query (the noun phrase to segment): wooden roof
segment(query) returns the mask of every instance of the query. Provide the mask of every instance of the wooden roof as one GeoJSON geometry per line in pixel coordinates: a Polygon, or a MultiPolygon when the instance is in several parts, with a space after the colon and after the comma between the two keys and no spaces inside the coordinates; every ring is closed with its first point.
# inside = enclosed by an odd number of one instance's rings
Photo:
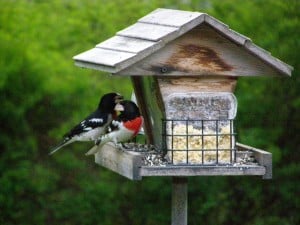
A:
{"type": "MultiPolygon", "coordinates": [[[[285,63],[274,57],[268,52],[254,44],[249,38],[230,29],[227,25],[216,19],[204,13],[167,9],[156,9],[156,10],[138,20],[136,23],[120,31],[113,37],[103,42],[98,44],[93,48],[73,57],[77,66],[105,71],[114,74],[120,74],[140,62],[162,49],[167,45],[190,31],[194,28],[200,26],[207,25],[232,43],[248,53],[258,59],[263,64],[271,68],[270,70],[263,70],[256,72],[261,74],[248,74],[251,75],[277,75],[290,76],[293,68],[285,63]],[[264,74],[265,71],[269,71],[276,74],[264,74]]],[[[234,75],[240,76],[236,74],[230,74],[234,75]]]]}

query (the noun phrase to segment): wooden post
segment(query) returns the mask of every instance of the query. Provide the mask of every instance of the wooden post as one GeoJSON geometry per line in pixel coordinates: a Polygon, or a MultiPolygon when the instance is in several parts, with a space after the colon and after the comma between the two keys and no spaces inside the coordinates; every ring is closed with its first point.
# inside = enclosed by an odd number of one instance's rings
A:
{"type": "Polygon", "coordinates": [[[187,188],[188,181],[187,177],[172,177],[172,221],[171,225],[187,225],[187,214],[188,198],[187,194],[188,186],[187,188]]]}

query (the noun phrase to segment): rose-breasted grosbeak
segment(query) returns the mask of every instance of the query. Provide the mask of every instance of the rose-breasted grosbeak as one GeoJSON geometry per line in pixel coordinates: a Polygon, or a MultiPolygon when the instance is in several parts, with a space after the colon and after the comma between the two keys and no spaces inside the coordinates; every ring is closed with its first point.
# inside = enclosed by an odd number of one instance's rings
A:
{"type": "Polygon", "coordinates": [[[114,109],[115,107],[123,98],[120,94],[114,93],[109,93],[104,95],[103,95],[100,101],[97,109],[90,115],[74,127],[67,133],[63,136],[64,138],[61,143],[56,146],[52,150],[49,154],[53,154],[61,148],[73,142],[78,141],[96,141],[102,134],[106,133],[108,126],[112,120],[117,117],[116,112],[114,109]]]}
{"type": "Polygon", "coordinates": [[[90,155],[95,154],[100,150],[102,146],[108,142],[114,142],[115,144],[127,141],[133,138],[137,135],[141,128],[143,124],[143,118],[140,113],[139,109],[135,103],[131,101],[127,100],[123,100],[118,104],[116,105],[115,110],[121,112],[117,119],[113,120],[110,125],[109,131],[105,134],[100,137],[96,142],[96,146],[87,152],[86,155],[90,155]]]}

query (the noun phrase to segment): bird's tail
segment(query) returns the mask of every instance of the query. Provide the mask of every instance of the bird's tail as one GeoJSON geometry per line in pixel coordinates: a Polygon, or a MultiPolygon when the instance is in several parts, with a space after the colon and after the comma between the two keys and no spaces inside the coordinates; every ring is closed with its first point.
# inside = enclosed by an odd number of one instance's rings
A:
{"type": "Polygon", "coordinates": [[[71,139],[64,139],[63,141],[51,149],[50,153],[48,154],[51,155],[53,154],[63,147],[75,141],[71,139]]]}

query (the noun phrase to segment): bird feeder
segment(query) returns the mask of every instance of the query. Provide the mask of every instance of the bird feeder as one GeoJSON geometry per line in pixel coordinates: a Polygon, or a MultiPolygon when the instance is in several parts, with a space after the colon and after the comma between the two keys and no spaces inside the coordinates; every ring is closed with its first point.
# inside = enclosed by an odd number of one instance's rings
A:
{"type": "MultiPolygon", "coordinates": [[[[134,24],[120,31],[113,37],[97,45],[93,48],[74,57],[77,66],[109,72],[114,75],[131,77],[137,101],[144,119],[144,128],[148,143],[163,152],[166,163],[157,165],[144,163],[149,153],[130,150],[121,151],[112,145],[108,145],[95,155],[96,163],[134,180],[139,180],[147,176],[170,176],[175,177],[241,175],[258,175],[269,180],[272,176],[272,155],[268,152],[238,143],[234,126],[237,109],[237,102],[234,92],[239,77],[248,76],[291,76],[292,67],[275,58],[268,52],[257,46],[248,38],[231,29],[225,24],[211,16],[204,13],[165,9],[157,9],[139,20],[134,24]],[[251,156],[256,161],[252,163],[245,159],[251,156]]],[[[187,180],[174,178],[173,185],[175,185],[173,197],[174,205],[178,201],[182,201],[186,204],[184,195],[180,195],[181,191],[187,188],[183,185],[187,180]]],[[[178,224],[186,224],[184,217],[175,206],[173,213],[177,217],[178,224]]]]}

